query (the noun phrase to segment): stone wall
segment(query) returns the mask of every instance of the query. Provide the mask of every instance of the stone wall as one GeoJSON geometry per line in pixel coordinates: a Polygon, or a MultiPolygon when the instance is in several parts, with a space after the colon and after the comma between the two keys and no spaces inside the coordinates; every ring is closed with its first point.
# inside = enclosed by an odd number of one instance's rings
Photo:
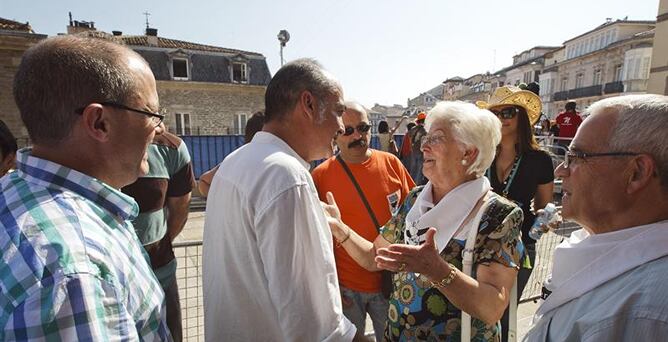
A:
{"type": "Polygon", "coordinates": [[[46,37],[43,35],[23,33],[4,32],[0,34],[0,119],[4,121],[8,127],[18,140],[19,147],[25,146],[28,141],[28,134],[20,118],[19,112],[14,100],[13,93],[13,84],[14,76],[20,63],[22,55],[27,49],[46,37]]]}
{"type": "Polygon", "coordinates": [[[247,119],[255,112],[264,108],[264,100],[265,86],[197,82],[185,81],[157,81],[157,86],[161,107],[167,110],[168,115],[165,121],[171,131],[175,131],[176,126],[175,119],[175,113],[182,113],[190,115],[192,135],[212,135],[233,134],[235,115],[240,114],[247,114],[247,119]]]}

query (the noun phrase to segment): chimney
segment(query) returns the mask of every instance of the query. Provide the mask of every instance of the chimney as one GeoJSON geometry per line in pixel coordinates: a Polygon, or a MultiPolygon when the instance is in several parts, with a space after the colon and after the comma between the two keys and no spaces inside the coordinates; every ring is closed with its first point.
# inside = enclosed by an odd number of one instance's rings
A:
{"type": "MultiPolygon", "coordinates": [[[[89,21],[70,20],[70,24],[67,27],[67,34],[73,34],[81,32],[90,31],[96,31],[96,29],[94,25],[94,23],[95,22],[89,21]]],[[[70,13],[70,17],[71,19],[71,15],[70,13]]]]}
{"type": "Polygon", "coordinates": [[[120,36],[122,35],[122,31],[121,31],[116,30],[112,31],[113,36],[120,36]]]}
{"type": "Polygon", "coordinates": [[[158,38],[157,36],[158,30],[154,28],[148,28],[147,26],[146,31],[146,33],[147,41],[150,46],[158,46],[158,38]]]}

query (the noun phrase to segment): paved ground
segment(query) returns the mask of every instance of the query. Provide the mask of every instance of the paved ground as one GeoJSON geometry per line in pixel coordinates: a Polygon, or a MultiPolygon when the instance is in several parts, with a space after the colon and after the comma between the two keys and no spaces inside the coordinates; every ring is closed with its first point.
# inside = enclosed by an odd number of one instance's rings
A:
{"type": "MultiPolygon", "coordinates": [[[[191,241],[200,241],[202,237],[204,221],[205,216],[203,211],[195,211],[190,213],[188,221],[182,233],[176,238],[176,242],[191,241]]],[[[518,340],[520,340],[526,333],[530,325],[531,319],[534,313],[537,309],[538,305],[531,301],[519,305],[518,312],[518,340]]],[[[371,336],[373,335],[371,320],[367,318],[367,334],[371,336]]]]}

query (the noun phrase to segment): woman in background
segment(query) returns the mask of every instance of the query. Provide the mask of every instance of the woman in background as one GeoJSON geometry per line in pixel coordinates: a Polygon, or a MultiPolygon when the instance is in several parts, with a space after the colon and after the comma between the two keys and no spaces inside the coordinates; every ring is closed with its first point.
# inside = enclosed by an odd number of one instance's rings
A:
{"type": "Polygon", "coordinates": [[[400,126],[402,122],[408,118],[407,116],[403,116],[400,120],[396,122],[394,127],[390,130],[387,121],[383,120],[379,122],[378,127],[378,134],[380,145],[380,150],[391,153],[397,155],[399,151],[393,138],[396,131],[400,126]]]}
{"type": "MultiPolygon", "coordinates": [[[[552,201],[554,180],[553,165],[550,155],[541,149],[537,143],[533,134],[533,125],[540,116],[542,105],[539,97],[532,92],[511,86],[504,86],[496,89],[488,102],[477,101],[477,105],[482,108],[488,109],[498,117],[502,124],[501,132],[502,136],[494,161],[486,173],[494,192],[514,202],[521,207],[524,215],[523,223],[521,228],[523,241],[528,259],[523,264],[519,272],[517,281],[518,289],[517,298],[519,299],[531,273],[535,258],[535,247],[536,241],[531,238],[528,233],[536,218],[535,212],[543,208],[552,201]]],[[[502,334],[503,340],[507,341],[508,317],[507,310],[502,323],[503,330],[502,334]]]]}

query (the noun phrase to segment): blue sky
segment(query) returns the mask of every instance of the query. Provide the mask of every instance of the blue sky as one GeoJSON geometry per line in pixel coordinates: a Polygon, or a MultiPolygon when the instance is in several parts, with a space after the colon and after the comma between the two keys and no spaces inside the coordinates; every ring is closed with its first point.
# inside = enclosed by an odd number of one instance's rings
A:
{"type": "Polygon", "coordinates": [[[145,23],[144,11],[150,12],[149,22],[164,37],[263,53],[273,74],[280,67],[279,45],[276,35],[282,29],[287,29],[292,37],[284,52],[286,60],[307,57],[315,57],[341,81],[347,99],[359,101],[368,106],[378,103],[389,105],[396,103],[405,105],[407,100],[453,76],[467,77],[479,72],[494,71],[511,64],[513,55],[537,45],[560,45],[566,40],[596,27],[609,17],[614,19],[655,20],[658,8],[658,0],[563,0],[555,1],[533,0],[480,1],[414,0],[309,0],[264,1],[256,0],[188,1],[163,0],[159,1],[94,1],[0,0],[0,17],[30,23],[36,32],[50,35],[65,32],[70,10],[75,20],[94,21],[97,28],[104,31],[121,30],[125,34],[143,34],[145,23]]]}

